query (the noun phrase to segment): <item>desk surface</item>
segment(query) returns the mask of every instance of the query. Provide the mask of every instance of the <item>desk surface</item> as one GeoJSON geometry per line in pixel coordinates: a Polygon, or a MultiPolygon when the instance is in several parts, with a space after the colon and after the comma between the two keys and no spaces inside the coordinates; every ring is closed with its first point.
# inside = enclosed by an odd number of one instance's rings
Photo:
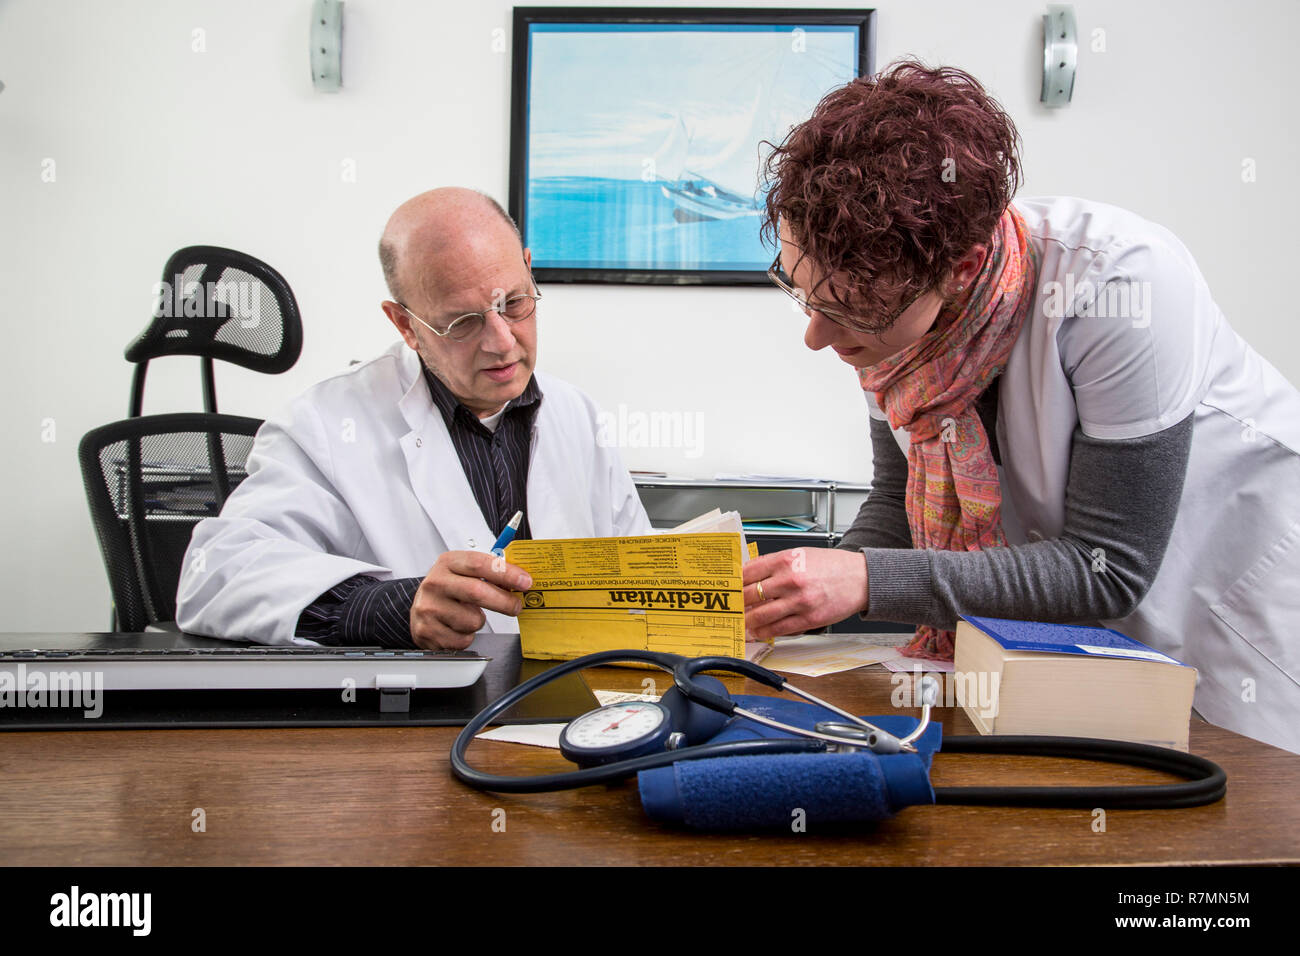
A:
{"type": "MultiPolygon", "coordinates": [[[[703,835],[650,824],[640,807],[635,784],[535,795],[488,794],[469,789],[451,777],[447,755],[458,730],[444,727],[395,728],[17,732],[0,734],[0,860],[15,865],[256,864],[642,865],[759,864],[943,865],[966,864],[1171,864],[1300,862],[1300,757],[1195,720],[1191,733],[1192,751],[1221,763],[1229,777],[1227,798],[1212,806],[1166,811],[1108,811],[1103,832],[1096,832],[1091,811],[949,806],[910,807],[889,821],[835,833],[703,835]],[[206,832],[191,829],[200,807],[206,832]]],[[[939,753],[931,776],[935,786],[1142,783],[1169,779],[1155,771],[1071,761],[939,753]]],[[[890,713],[891,675],[878,666],[817,679],[797,678],[795,684],[858,713],[890,713]]],[[[565,764],[556,752],[479,740],[469,751],[474,764],[496,772],[539,773],[565,764]]],[[[647,671],[604,669],[585,672],[592,688],[639,690],[647,671]]],[[[948,734],[974,732],[958,709],[936,710],[948,734]]],[[[771,693],[758,685],[736,678],[726,681],[733,693],[771,693]]]]}

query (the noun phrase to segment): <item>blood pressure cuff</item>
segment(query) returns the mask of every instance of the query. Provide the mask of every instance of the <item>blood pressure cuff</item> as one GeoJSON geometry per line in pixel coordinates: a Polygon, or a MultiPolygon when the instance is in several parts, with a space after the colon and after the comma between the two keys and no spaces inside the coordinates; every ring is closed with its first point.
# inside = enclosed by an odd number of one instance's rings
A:
{"type": "MultiPolygon", "coordinates": [[[[918,753],[878,755],[864,748],[846,752],[722,757],[685,761],[639,773],[638,784],[644,809],[653,820],[705,830],[730,830],[791,827],[793,823],[818,824],[885,820],[903,807],[936,802],[929,778],[932,754],[941,748],[942,726],[932,722],[915,744],[918,753]]],[[[746,710],[811,731],[819,720],[844,721],[840,716],[809,703],[757,696],[736,696],[735,701],[746,710]]],[[[735,716],[710,743],[761,738],[782,738],[790,735],[735,716]]],[[[903,715],[865,717],[869,722],[901,738],[914,730],[918,720],[903,715]]]]}

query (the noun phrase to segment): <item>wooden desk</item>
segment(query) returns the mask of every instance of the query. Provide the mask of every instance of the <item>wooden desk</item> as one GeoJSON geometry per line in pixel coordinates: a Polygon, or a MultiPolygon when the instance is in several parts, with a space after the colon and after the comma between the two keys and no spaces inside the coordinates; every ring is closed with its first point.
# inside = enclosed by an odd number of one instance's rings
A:
{"type": "MultiPolygon", "coordinates": [[[[1192,750],[1221,763],[1229,777],[1227,797],[1215,805],[1183,810],[1107,812],[1105,832],[1095,832],[1090,811],[934,806],[909,808],[887,822],[834,833],[700,834],[652,825],[641,810],[635,784],[535,795],[478,793],[452,778],[447,760],[454,728],[410,728],[111,731],[0,734],[0,862],[19,865],[250,864],[648,865],[755,864],[953,865],[958,864],[1171,864],[1300,862],[1300,757],[1197,721],[1191,732],[1192,750]],[[195,808],[205,811],[206,833],[191,830],[195,808]],[[493,831],[496,810],[504,810],[505,832],[493,831]]],[[[1167,779],[1157,772],[1068,761],[938,754],[932,776],[935,786],[1135,783],[1167,779]]],[[[875,666],[819,679],[797,678],[796,684],[858,713],[890,713],[890,673],[875,666]]],[[[564,764],[557,753],[512,744],[477,742],[469,752],[476,766],[498,772],[535,773],[564,764]]],[[[638,690],[647,671],[604,669],[586,673],[595,688],[638,690]]],[[[950,734],[974,732],[961,712],[942,708],[935,714],[950,734]]],[[[732,678],[732,693],[768,693],[758,685],[732,678]]]]}

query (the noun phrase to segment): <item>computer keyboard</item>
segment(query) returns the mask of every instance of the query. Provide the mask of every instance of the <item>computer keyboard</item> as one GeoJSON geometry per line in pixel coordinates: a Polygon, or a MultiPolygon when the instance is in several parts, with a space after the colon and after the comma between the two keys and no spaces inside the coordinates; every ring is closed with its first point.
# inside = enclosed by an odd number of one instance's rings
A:
{"type": "Polygon", "coordinates": [[[107,690],[342,689],[415,689],[465,687],[476,682],[489,660],[473,652],[347,647],[259,646],[218,647],[112,647],[0,649],[0,671],[14,675],[13,687],[19,691],[33,687],[32,675],[43,672],[50,687],[54,675],[77,675],[107,690]]]}

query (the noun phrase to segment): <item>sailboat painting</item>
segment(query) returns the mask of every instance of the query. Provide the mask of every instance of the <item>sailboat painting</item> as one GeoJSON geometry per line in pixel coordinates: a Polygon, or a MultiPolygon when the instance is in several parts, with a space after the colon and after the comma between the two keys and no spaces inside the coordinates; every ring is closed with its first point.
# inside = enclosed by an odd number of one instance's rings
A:
{"type": "Polygon", "coordinates": [[[520,222],[537,277],[586,281],[721,283],[761,281],[772,256],[759,239],[763,197],[760,167],[771,147],[810,114],[822,95],[864,73],[863,43],[870,38],[860,17],[840,23],[747,22],[530,22],[525,33],[525,117],[516,116],[512,183],[511,210],[520,222]]]}

